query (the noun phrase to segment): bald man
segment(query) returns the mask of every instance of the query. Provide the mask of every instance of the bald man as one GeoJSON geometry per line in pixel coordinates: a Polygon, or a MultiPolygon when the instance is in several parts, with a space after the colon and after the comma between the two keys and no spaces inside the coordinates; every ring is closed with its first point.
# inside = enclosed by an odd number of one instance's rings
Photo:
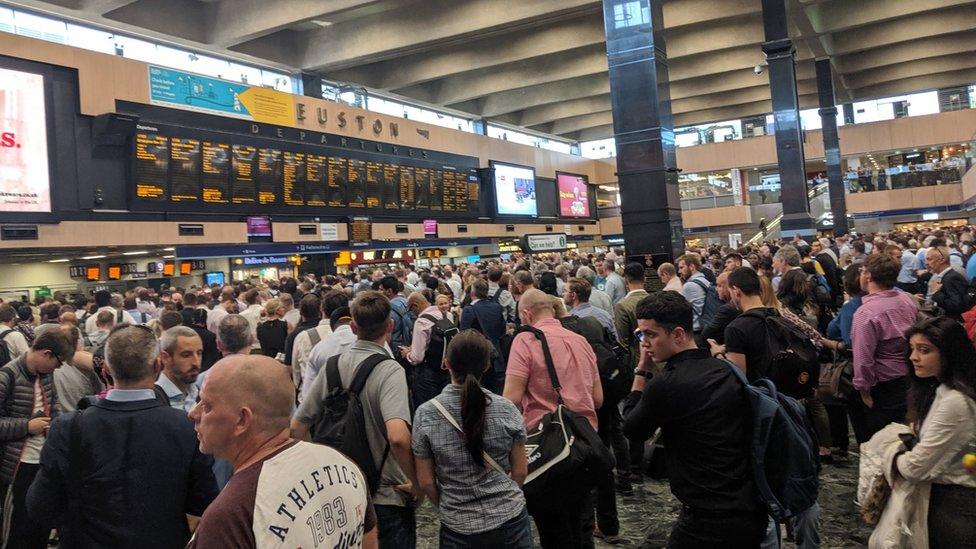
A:
{"type": "Polygon", "coordinates": [[[230,461],[235,469],[232,478],[204,514],[188,548],[331,547],[376,547],[375,513],[369,500],[364,476],[355,463],[330,447],[296,440],[290,437],[289,422],[295,398],[295,388],[286,371],[272,358],[259,355],[233,355],[216,362],[200,395],[200,403],[190,412],[200,443],[200,451],[230,461]]]}
{"type": "MultiPolygon", "coordinates": [[[[560,395],[568,408],[588,419],[594,430],[598,428],[596,410],[602,405],[603,393],[594,352],[584,337],[563,327],[555,315],[552,297],[537,289],[530,289],[523,294],[518,303],[518,312],[523,325],[530,325],[543,333],[549,347],[553,363],[561,388],[560,395]]],[[[535,429],[545,415],[557,408],[556,394],[552,387],[540,341],[533,333],[521,332],[513,339],[506,372],[503,396],[513,402],[522,412],[525,425],[529,432],[535,429]]],[[[543,547],[580,547],[593,536],[593,512],[583,513],[583,508],[592,508],[591,485],[580,482],[567,482],[564,491],[554,498],[543,501],[527,498],[528,510],[535,520],[543,547]],[[552,505],[552,501],[561,501],[561,505],[552,505]]]]}

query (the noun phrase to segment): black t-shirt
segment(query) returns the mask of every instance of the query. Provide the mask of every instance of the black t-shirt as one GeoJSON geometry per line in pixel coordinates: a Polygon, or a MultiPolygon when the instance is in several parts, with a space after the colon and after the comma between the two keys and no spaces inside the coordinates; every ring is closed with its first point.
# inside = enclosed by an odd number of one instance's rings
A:
{"type": "Polygon", "coordinates": [[[768,370],[771,357],[766,335],[765,317],[778,314],[773,308],[756,308],[743,313],[734,319],[725,329],[725,344],[727,353],[738,353],[746,356],[746,375],[750,382],[768,376],[768,370]]]}
{"type": "Polygon", "coordinates": [[[285,342],[288,335],[286,321],[279,319],[275,319],[260,323],[257,328],[257,337],[261,347],[262,353],[266,356],[274,357],[279,353],[283,353],[285,349],[285,342]]]}

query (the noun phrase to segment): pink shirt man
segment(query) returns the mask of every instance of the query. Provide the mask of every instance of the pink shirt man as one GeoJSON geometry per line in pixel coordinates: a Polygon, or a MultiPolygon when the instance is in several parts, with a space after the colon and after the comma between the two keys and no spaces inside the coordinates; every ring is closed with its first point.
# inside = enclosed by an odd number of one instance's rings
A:
{"type": "MultiPolygon", "coordinates": [[[[537,321],[532,325],[544,333],[549,347],[560,384],[563,401],[568,408],[586,417],[593,427],[597,429],[597,420],[593,395],[593,387],[599,376],[594,352],[584,337],[566,329],[556,319],[548,318],[537,321]]],[[[513,342],[505,376],[515,376],[527,379],[526,389],[521,401],[521,406],[526,427],[530,430],[536,426],[544,415],[556,409],[557,399],[548,375],[541,344],[532,333],[520,333],[513,342]]]]}

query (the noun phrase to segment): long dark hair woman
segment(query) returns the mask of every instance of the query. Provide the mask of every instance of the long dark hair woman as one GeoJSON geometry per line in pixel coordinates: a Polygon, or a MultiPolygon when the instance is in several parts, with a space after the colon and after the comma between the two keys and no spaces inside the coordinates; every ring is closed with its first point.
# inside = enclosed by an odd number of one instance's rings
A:
{"type": "Polygon", "coordinates": [[[482,388],[479,381],[491,364],[492,345],[482,334],[473,330],[465,330],[452,338],[446,350],[444,367],[450,371],[452,382],[436,397],[418,407],[413,423],[412,444],[419,485],[439,510],[441,526],[439,543],[441,548],[483,547],[532,548],[531,528],[521,485],[527,473],[525,446],[526,434],[521,414],[511,402],[482,388]]]}
{"type": "Polygon", "coordinates": [[[801,269],[793,269],[786,272],[781,278],[777,291],[777,297],[783,306],[788,308],[799,317],[817,327],[817,316],[819,311],[813,300],[813,290],[806,273],[801,269]]]}
{"type": "Polygon", "coordinates": [[[917,443],[909,450],[898,457],[895,463],[899,473],[911,482],[931,484],[928,514],[928,537],[930,547],[976,547],[976,475],[964,469],[963,460],[968,453],[976,452],[976,352],[962,325],[949,317],[937,317],[919,322],[905,334],[909,341],[910,385],[908,400],[908,418],[917,436],[917,443]]]}

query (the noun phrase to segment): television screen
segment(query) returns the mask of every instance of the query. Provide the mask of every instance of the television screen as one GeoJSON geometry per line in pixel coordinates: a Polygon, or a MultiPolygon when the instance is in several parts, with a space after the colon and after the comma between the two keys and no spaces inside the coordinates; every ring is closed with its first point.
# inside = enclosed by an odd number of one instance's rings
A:
{"type": "Polygon", "coordinates": [[[219,286],[223,286],[225,282],[225,272],[210,272],[205,274],[205,283],[209,286],[217,285],[219,286]]]}
{"type": "Polygon", "coordinates": [[[122,266],[117,264],[113,264],[108,266],[107,273],[107,278],[110,280],[120,280],[122,275],[122,266]]]}
{"type": "Polygon", "coordinates": [[[492,161],[490,165],[493,169],[496,210],[497,215],[507,215],[530,216],[534,217],[538,215],[535,184],[535,172],[534,168],[501,163],[492,161]]]}
{"type": "Polygon", "coordinates": [[[249,216],[246,218],[247,226],[247,237],[272,237],[272,232],[270,217],[266,216],[249,216]]]}
{"type": "Polygon", "coordinates": [[[101,266],[97,264],[94,264],[86,266],[86,280],[91,281],[97,281],[101,279],[101,266]]]}
{"type": "Polygon", "coordinates": [[[167,261],[163,263],[162,272],[162,276],[175,276],[175,261],[167,261]]]}
{"type": "Polygon", "coordinates": [[[184,261],[180,263],[180,274],[185,276],[191,274],[193,266],[191,262],[184,261]]]}
{"type": "Polygon", "coordinates": [[[49,176],[48,141],[45,107],[44,77],[36,74],[0,68],[0,168],[0,212],[51,212],[51,198],[49,176]]]}
{"type": "Polygon", "coordinates": [[[557,172],[556,176],[557,180],[558,198],[560,215],[566,217],[579,217],[581,218],[590,217],[589,196],[589,191],[587,177],[579,175],[566,173],[557,172]]]}

